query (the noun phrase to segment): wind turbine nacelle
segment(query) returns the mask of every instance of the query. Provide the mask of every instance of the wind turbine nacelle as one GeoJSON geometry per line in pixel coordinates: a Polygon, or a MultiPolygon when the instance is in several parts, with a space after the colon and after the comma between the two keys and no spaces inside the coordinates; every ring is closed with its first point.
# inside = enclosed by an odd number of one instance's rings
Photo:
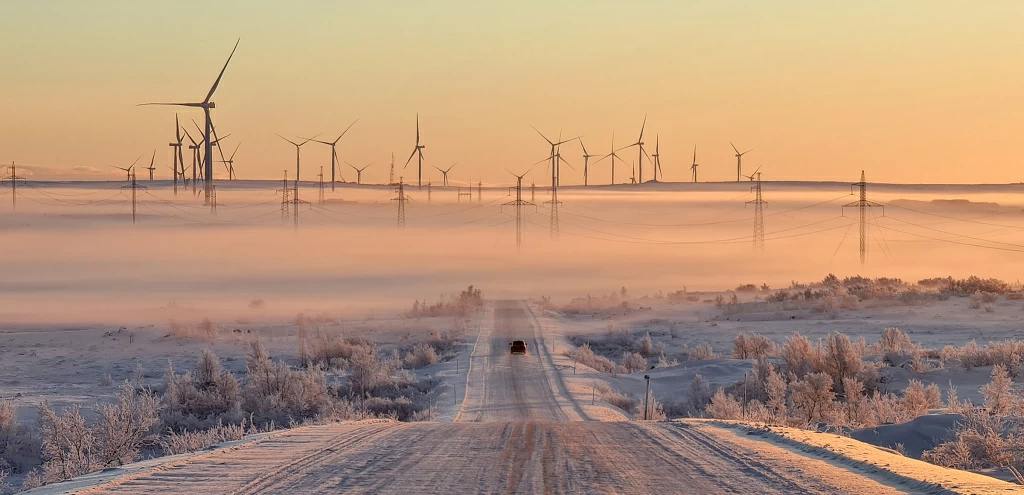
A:
{"type": "Polygon", "coordinates": [[[207,108],[212,109],[216,108],[216,106],[215,102],[211,102],[213,101],[209,102],[208,101],[207,108]]]}

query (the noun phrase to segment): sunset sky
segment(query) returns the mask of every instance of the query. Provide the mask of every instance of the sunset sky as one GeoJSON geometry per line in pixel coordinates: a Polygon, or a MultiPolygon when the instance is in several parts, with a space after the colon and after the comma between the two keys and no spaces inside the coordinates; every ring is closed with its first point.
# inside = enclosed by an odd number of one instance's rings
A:
{"type": "MultiPolygon", "coordinates": [[[[241,178],[279,178],[282,169],[294,167],[294,149],[276,136],[335,135],[356,117],[359,121],[339,149],[344,160],[372,164],[363,179],[382,182],[392,151],[401,167],[413,147],[416,111],[421,115],[427,165],[445,167],[457,162],[451,179],[504,183],[511,179],[504,169],[521,170],[547,155],[547,146],[530,128],[531,123],[549,134],[582,135],[591,153],[607,154],[613,130],[619,146],[635,140],[644,115],[648,114],[647,147],[651,151],[659,134],[666,180],[688,180],[690,155],[696,144],[701,180],[734,179],[735,163],[728,141],[753,150],[744,161],[750,167],[761,166],[767,180],[852,180],[865,168],[870,180],[900,182],[1014,182],[1024,179],[1019,137],[1024,129],[1024,1],[784,2],[700,1],[578,2],[323,2],[217,1],[10,1],[0,2],[0,163],[17,160],[33,178],[117,178],[122,173],[111,167],[157,151],[157,177],[167,178],[175,109],[135,106],[144,101],[201,101],[237,38],[242,41],[216,96],[215,120],[230,150],[241,141],[236,167],[241,178]]],[[[317,166],[330,164],[327,146],[304,147],[304,179],[313,179],[317,166]]],[[[582,166],[578,144],[562,151],[578,170],[582,166]]],[[[607,161],[592,171],[593,183],[608,183],[607,161]]],[[[183,122],[201,118],[201,111],[180,109],[183,122]]],[[[564,170],[565,182],[581,182],[581,171],[564,170]]],[[[415,176],[413,164],[402,174],[415,176]]]]}

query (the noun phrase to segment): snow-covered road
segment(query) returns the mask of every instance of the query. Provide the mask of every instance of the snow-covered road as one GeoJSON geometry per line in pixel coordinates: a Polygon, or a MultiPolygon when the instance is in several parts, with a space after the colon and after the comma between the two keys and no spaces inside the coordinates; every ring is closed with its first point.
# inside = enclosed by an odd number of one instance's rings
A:
{"type": "Polygon", "coordinates": [[[485,324],[473,352],[465,398],[455,422],[396,423],[384,421],[328,424],[284,431],[250,443],[176,459],[107,480],[77,493],[185,494],[332,493],[680,493],[794,494],[799,493],[943,493],[942,489],[901,479],[743,433],[739,430],[704,422],[592,422],[567,391],[549,346],[531,309],[523,302],[495,302],[493,326],[485,324]],[[513,337],[530,341],[528,356],[510,356],[506,346],[513,337]]]}

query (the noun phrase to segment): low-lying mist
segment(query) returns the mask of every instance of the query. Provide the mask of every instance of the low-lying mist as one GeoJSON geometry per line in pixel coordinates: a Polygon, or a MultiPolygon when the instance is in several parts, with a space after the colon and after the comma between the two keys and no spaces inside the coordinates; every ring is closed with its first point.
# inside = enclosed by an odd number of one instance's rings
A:
{"type": "Polygon", "coordinates": [[[835,183],[764,183],[766,248],[756,251],[752,241],[755,215],[749,183],[655,185],[560,189],[557,229],[553,229],[548,193],[538,186],[535,195],[524,189],[523,226],[523,247],[516,249],[514,197],[507,188],[492,187],[460,197],[457,188],[408,188],[407,227],[398,229],[393,187],[345,185],[319,199],[319,188],[308,184],[301,188],[298,226],[294,226],[294,208],[282,213],[277,182],[220,182],[215,214],[190,189],[180,186],[177,196],[165,180],[137,192],[137,219],[133,226],[129,193],[120,183],[30,183],[19,189],[16,213],[11,210],[9,189],[0,200],[7,208],[0,217],[5,254],[0,260],[0,324],[7,326],[163,323],[175,317],[238,320],[293,318],[298,313],[350,314],[409,307],[414,299],[431,299],[475,283],[491,298],[552,296],[556,299],[628,288],[632,293],[727,289],[744,282],[784,287],[794,280],[820,279],[826,273],[917,278],[976,274],[1014,281],[1024,266],[1024,223],[1014,186],[879,186],[870,198],[888,206],[868,211],[868,263],[860,265],[858,210],[841,206],[855,200],[848,185],[835,183]]]}

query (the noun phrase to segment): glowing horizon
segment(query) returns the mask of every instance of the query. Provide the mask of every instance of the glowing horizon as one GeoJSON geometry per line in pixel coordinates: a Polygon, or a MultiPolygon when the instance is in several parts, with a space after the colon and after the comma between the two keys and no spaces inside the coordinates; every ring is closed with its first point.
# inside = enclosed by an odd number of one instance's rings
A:
{"type": "MultiPolygon", "coordinates": [[[[157,151],[157,178],[167,178],[175,108],[135,107],[145,101],[195,101],[203,98],[236,38],[243,40],[218,92],[214,119],[229,151],[242,142],[235,166],[241,179],[278,179],[282,169],[294,167],[294,149],[274,135],[334,137],[353,120],[360,119],[339,148],[343,176],[355,180],[345,161],[370,166],[363,181],[383,183],[392,151],[399,169],[413,148],[416,112],[422,118],[426,180],[440,181],[437,170],[456,162],[452,182],[511,183],[507,170],[522,170],[547,155],[547,146],[529,127],[534,125],[549,135],[582,135],[591,154],[606,155],[614,131],[617,147],[635,141],[643,116],[649,116],[645,140],[649,153],[660,135],[665,181],[688,181],[691,150],[696,144],[701,180],[735,180],[735,159],[728,142],[755,150],[743,159],[747,171],[761,165],[765,180],[855,180],[862,168],[877,182],[1014,182],[1022,180],[1013,148],[1024,126],[1020,123],[1024,69],[1014,61],[1024,46],[1024,35],[1017,28],[1024,6],[1009,0],[965,7],[953,2],[907,2],[896,5],[821,5],[811,2],[751,6],[740,2],[649,2],[625,7],[612,2],[519,3],[511,7],[465,2],[348,5],[310,1],[286,10],[268,2],[185,3],[172,9],[121,1],[93,2],[9,2],[0,6],[0,30],[6,69],[0,104],[0,164],[16,160],[27,178],[118,178],[122,172],[112,168],[157,151]]],[[[330,165],[329,147],[313,143],[303,148],[304,179],[313,180],[320,165],[330,165]]],[[[563,184],[582,183],[581,152],[575,143],[562,151],[576,170],[563,169],[563,184]]],[[[608,183],[607,160],[591,170],[592,184],[608,183]]],[[[177,110],[184,125],[201,119],[201,111],[177,110]]],[[[620,182],[629,177],[627,162],[615,173],[620,182]]],[[[401,175],[415,177],[414,162],[401,175]]],[[[635,161],[635,148],[621,154],[635,161]]]]}

